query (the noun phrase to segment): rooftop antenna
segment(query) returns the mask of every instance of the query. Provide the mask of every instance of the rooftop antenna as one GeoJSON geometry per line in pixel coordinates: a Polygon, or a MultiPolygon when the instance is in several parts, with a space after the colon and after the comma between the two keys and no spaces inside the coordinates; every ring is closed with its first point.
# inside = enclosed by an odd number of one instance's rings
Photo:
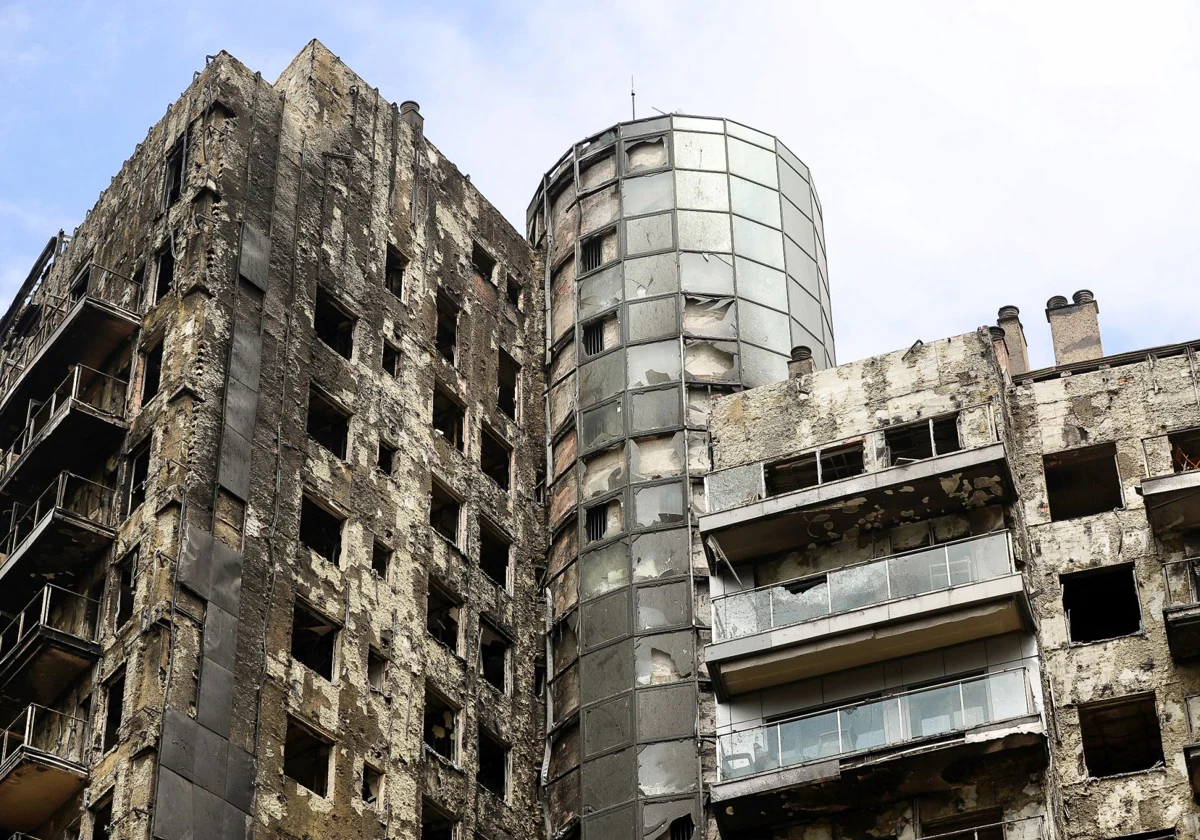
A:
{"type": "Polygon", "coordinates": [[[634,78],[631,74],[631,99],[632,119],[636,121],[636,95],[634,87],[634,78]]]}

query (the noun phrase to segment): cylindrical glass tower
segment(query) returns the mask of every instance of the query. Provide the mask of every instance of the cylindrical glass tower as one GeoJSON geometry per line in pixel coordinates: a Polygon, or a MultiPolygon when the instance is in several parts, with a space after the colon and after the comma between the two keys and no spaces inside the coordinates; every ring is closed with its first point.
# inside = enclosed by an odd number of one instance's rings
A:
{"type": "Polygon", "coordinates": [[[548,593],[550,602],[548,799],[551,837],[572,833],[579,824],[583,838],[655,838],[674,821],[702,826],[701,785],[713,770],[713,703],[698,656],[709,639],[707,565],[692,524],[704,507],[703,477],[710,468],[706,406],[714,396],[785,379],[791,347],[810,346],[817,368],[835,363],[821,210],[806,166],[773,137],[728,120],[672,115],[620,124],[578,144],[546,175],[529,211],[528,234],[547,251],[548,326],[547,424],[550,436],[548,593]]]}

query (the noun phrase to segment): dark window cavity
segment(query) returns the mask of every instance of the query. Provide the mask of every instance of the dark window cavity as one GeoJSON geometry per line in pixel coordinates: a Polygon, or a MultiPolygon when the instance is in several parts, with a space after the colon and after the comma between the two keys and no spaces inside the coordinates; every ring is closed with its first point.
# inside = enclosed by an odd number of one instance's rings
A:
{"type": "Polygon", "coordinates": [[[389,662],[382,654],[372,647],[368,652],[367,672],[368,684],[372,690],[384,692],[386,684],[386,678],[389,662]]]}
{"type": "Polygon", "coordinates": [[[958,432],[957,415],[947,417],[886,429],[884,434],[888,449],[890,465],[896,466],[961,450],[958,432]]]}
{"type": "Polygon", "coordinates": [[[511,541],[503,532],[483,518],[479,518],[479,559],[481,570],[487,577],[498,585],[507,588],[508,584],[511,541]]]}
{"type": "Polygon", "coordinates": [[[514,420],[517,418],[518,389],[521,367],[514,358],[502,349],[499,349],[497,406],[502,413],[514,420]]]}
{"type": "Polygon", "coordinates": [[[172,253],[170,243],[169,245],[158,253],[156,263],[155,301],[162,299],[170,292],[174,284],[175,264],[175,259],[172,253]]]}
{"type": "Polygon", "coordinates": [[[1200,469],[1200,429],[1190,429],[1169,434],[1168,439],[1171,452],[1173,469],[1176,473],[1200,469]]]}
{"type": "Polygon", "coordinates": [[[127,456],[125,468],[126,482],[126,517],[145,502],[150,470],[150,440],[148,438],[127,456]]]}
{"type": "Polygon", "coordinates": [[[485,424],[481,428],[480,465],[482,471],[502,489],[508,492],[510,484],[510,476],[512,449],[510,445],[485,424]]]}
{"type": "Polygon", "coordinates": [[[116,676],[109,680],[106,686],[106,703],[102,745],[102,752],[106,752],[118,744],[120,727],[123,721],[123,713],[125,686],[125,675],[123,670],[116,676]]]}
{"type": "Polygon", "coordinates": [[[512,642],[485,618],[480,620],[480,629],[479,670],[485,681],[503,693],[507,693],[509,686],[509,652],[512,642]]]}
{"type": "Polygon", "coordinates": [[[430,502],[430,525],[435,531],[454,545],[458,545],[460,528],[459,523],[461,503],[451,492],[435,480],[432,482],[430,502]]]}
{"type": "Polygon", "coordinates": [[[393,471],[395,458],[397,451],[397,447],[380,440],[378,445],[377,462],[377,468],[385,474],[391,475],[393,471]]]}
{"type": "Polygon", "coordinates": [[[321,391],[310,387],[310,393],[307,418],[307,432],[309,437],[341,459],[346,459],[350,420],[350,413],[344,409],[321,391]]]}
{"type": "Polygon", "coordinates": [[[135,599],[138,550],[134,549],[125,555],[114,567],[114,575],[117,591],[115,622],[115,627],[120,628],[133,616],[135,599]]]}
{"type": "Polygon", "coordinates": [[[510,305],[519,310],[523,309],[523,287],[517,278],[509,273],[506,280],[506,296],[510,305]]]}
{"type": "Polygon", "coordinates": [[[436,640],[457,654],[459,650],[459,617],[462,603],[430,578],[428,586],[427,613],[427,631],[436,640]]]}
{"type": "Polygon", "coordinates": [[[314,328],[318,338],[341,356],[350,360],[353,354],[355,320],[324,288],[318,287],[316,297],[314,317],[314,328]]]}
{"type": "Polygon", "coordinates": [[[459,840],[457,834],[458,822],[435,806],[428,800],[423,800],[422,805],[421,828],[420,840],[459,840]]]}
{"type": "Polygon", "coordinates": [[[586,537],[589,542],[600,540],[617,533],[622,529],[620,501],[614,500],[607,503],[594,506],[588,509],[585,514],[585,527],[586,537]]]}
{"type": "Polygon", "coordinates": [[[1004,820],[1003,809],[994,808],[975,811],[953,817],[926,822],[922,822],[922,837],[936,837],[940,840],[1005,840],[1004,820]]]}
{"type": "Polygon", "coordinates": [[[444,291],[438,290],[436,303],[437,317],[435,337],[435,344],[437,352],[452,365],[457,364],[459,307],[452,297],[444,291]]]}
{"type": "Polygon", "coordinates": [[[472,250],[472,269],[473,273],[477,278],[493,282],[496,265],[495,259],[483,248],[478,243],[474,243],[472,250]]]}
{"type": "Polygon", "coordinates": [[[502,800],[507,799],[508,768],[509,748],[490,733],[480,727],[478,731],[478,768],[475,779],[481,786],[502,800]]]}
{"type": "Polygon", "coordinates": [[[339,563],[341,551],[343,518],[331,512],[323,505],[305,494],[302,498],[299,534],[300,541],[323,559],[335,565],[339,563]]]}
{"type": "Polygon", "coordinates": [[[1044,456],[1045,476],[1050,513],[1052,521],[1061,521],[1113,510],[1123,507],[1123,502],[1114,444],[1103,444],[1044,456]]]}
{"type": "Polygon", "coordinates": [[[372,570],[377,576],[386,581],[388,579],[388,575],[393,553],[392,549],[382,543],[374,541],[372,551],[372,570]]]}
{"type": "Polygon", "coordinates": [[[457,730],[458,710],[444,697],[431,686],[427,684],[425,690],[424,725],[424,744],[434,752],[453,762],[457,761],[457,752],[458,734],[457,730]]]}
{"type": "Polygon", "coordinates": [[[337,626],[300,601],[294,603],[291,639],[291,657],[328,681],[333,680],[334,664],[338,633],[337,626]]]}
{"type": "Polygon", "coordinates": [[[765,471],[766,492],[768,496],[774,496],[862,474],[865,470],[862,443],[855,443],[820,450],[767,465],[765,471]]]}
{"type": "Polygon", "coordinates": [[[582,342],[585,355],[593,355],[602,352],[605,348],[605,319],[600,319],[587,324],[582,329],[582,342]]]}
{"type": "Polygon", "coordinates": [[[287,726],[284,748],[284,774],[301,786],[320,796],[327,796],[330,759],[333,743],[307,726],[289,716],[287,726]]]}
{"type": "Polygon", "coordinates": [[[363,771],[363,780],[361,794],[362,800],[369,805],[375,805],[379,803],[383,793],[384,777],[382,771],[364,762],[363,771]]]}
{"type": "Polygon", "coordinates": [[[164,206],[169,207],[179,200],[182,194],[185,174],[185,148],[181,139],[167,155],[165,165],[164,190],[164,206]]]}
{"type": "Polygon", "coordinates": [[[400,364],[400,353],[399,349],[385,340],[383,347],[381,366],[384,371],[394,378],[399,376],[400,364]]]}
{"type": "Polygon", "coordinates": [[[465,408],[448,392],[435,383],[433,398],[433,409],[432,424],[435,432],[443,438],[447,443],[460,451],[464,449],[465,437],[464,433],[465,421],[465,408]]]}
{"type": "Polygon", "coordinates": [[[603,264],[603,235],[596,235],[586,240],[581,244],[580,259],[581,274],[597,269],[603,264]]]}
{"type": "Polygon", "coordinates": [[[160,390],[162,373],[164,346],[161,338],[155,346],[144,352],[143,357],[142,382],[142,406],[154,398],[160,390]]]}
{"type": "Polygon", "coordinates": [[[1104,777],[1150,769],[1164,762],[1159,721],[1153,692],[1078,706],[1085,763],[1090,777],[1104,777]]]}
{"type": "Polygon", "coordinates": [[[1064,610],[1067,616],[1071,641],[1079,644],[1135,634],[1141,631],[1141,612],[1133,566],[1122,565],[1116,567],[1086,571],[1065,575],[1061,578],[1064,610]]]}
{"type": "Polygon", "coordinates": [[[91,809],[92,817],[92,840],[111,840],[113,825],[113,800],[111,795],[91,809]]]}
{"type": "Polygon", "coordinates": [[[388,246],[387,250],[385,268],[385,287],[389,292],[402,300],[406,300],[406,276],[407,262],[395,248],[388,246]]]}

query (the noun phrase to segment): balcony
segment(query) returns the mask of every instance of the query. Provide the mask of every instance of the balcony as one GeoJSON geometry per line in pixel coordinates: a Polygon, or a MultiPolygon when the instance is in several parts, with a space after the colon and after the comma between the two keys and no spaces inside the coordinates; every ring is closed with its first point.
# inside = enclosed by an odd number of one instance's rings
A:
{"type": "Polygon", "coordinates": [[[41,486],[67,463],[80,470],[90,462],[106,458],[129,428],[126,419],[126,382],[77,364],[44,403],[31,405],[28,419],[12,445],[0,457],[0,492],[13,492],[41,486]]]}
{"type": "Polygon", "coordinates": [[[0,361],[0,441],[7,443],[19,433],[25,421],[23,408],[31,401],[41,401],[73,363],[99,369],[115,349],[131,337],[140,324],[141,284],[93,263],[79,273],[67,296],[45,295],[36,302],[28,303],[29,316],[22,318],[23,325],[4,337],[13,347],[0,361]]]}
{"type": "Polygon", "coordinates": [[[82,595],[48,584],[0,632],[0,707],[14,712],[28,703],[49,704],[98,660],[102,650],[95,640],[100,603],[82,595]]]}
{"type": "Polygon", "coordinates": [[[913,445],[912,427],[888,427],[829,442],[786,459],[749,464],[715,471],[706,477],[707,514],[700,517],[700,529],[715,552],[734,563],[784,551],[802,550],[815,543],[826,543],[869,530],[877,530],[1008,500],[1013,490],[1004,444],[999,442],[990,404],[961,409],[955,418],[929,419],[929,439],[922,448],[913,445]],[[956,431],[963,435],[961,444],[953,435],[956,431]],[[899,450],[901,436],[907,449],[899,450]]]}
{"type": "Polygon", "coordinates": [[[30,505],[15,507],[9,531],[0,543],[0,599],[7,603],[24,603],[47,583],[62,578],[70,579],[85,558],[107,545],[115,538],[116,510],[116,494],[113,490],[64,471],[52,481],[30,505]]]}
{"type": "Polygon", "coordinates": [[[921,834],[921,840],[1041,840],[1045,835],[1045,817],[1035,816],[935,834],[921,834]]]}
{"type": "Polygon", "coordinates": [[[1185,706],[1188,724],[1188,741],[1184,747],[1184,756],[1192,789],[1195,797],[1200,800],[1200,695],[1193,695],[1185,698],[1185,706]]]}
{"type": "Polygon", "coordinates": [[[1011,750],[1013,759],[1044,763],[1044,729],[1026,668],[1016,668],[821,711],[718,737],[718,782],[711,791],[724,836],[758,836],[752,830],[783,821],[794,814],[833,803],[877,800],[881,786],[902,796],[950,788],[941,770],[953,766],[957,775],[973,763],[969,758],[1011,750]]]}
{"type": "Polygon", "coordinates": [[[722,697],[1010,632],[1033,624],[1022,577],[1015,569],[1008,532],[998,532],[840,568],[780,584],[734,593],[713,599],[713,642],[704,653],[717,693],[722,697]]]}
{"type": "Polygon", "coordinates": [[[1159,533],[1187,531],[1200,528],[1200,427],[1192,427],[1145,438],[1142,442],[1146,477],[1142,481],[1140,489],[1150,523],[1159,533]]]}
{"type": "Polygon", "coordinates": [[[1164,590],[1165,594],[1163,612],[1169,646],[1173,657],[1177,660],[1188,660],[1200,656],[1200,557],[1166,563],[1163,567],[1165,585],[1164,590]]]}
{"type": "Polygon", "coordinates": [[[0,827],[10,831],[33,831],[39,828],[61,807],[84,786],[87,778],[85,733],[87,721],[31,704],[6,727],[0,740],[0,827]]]}

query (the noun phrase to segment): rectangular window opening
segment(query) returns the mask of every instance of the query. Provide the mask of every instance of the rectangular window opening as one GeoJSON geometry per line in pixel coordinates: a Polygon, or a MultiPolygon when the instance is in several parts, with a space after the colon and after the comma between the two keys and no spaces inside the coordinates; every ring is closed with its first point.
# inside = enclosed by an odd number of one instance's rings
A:
{"type": "Polygon", "coordinates": [[[460,500],[447,489],[434,479],[431,486],[430,509],[430,525],[440,535],[456,546],[459,544],[459,537],[460,529],[459,524],[461,504],[460,500]]]}
{"type": "Polygon", "coordinates": [[[407,301],[406,288],[406,276],[407,262],[395,248],[388,245],[385,262],[385,287],[389,292],[403,301],[407,301]]]}
{"type": "MultiPolygon", "coordinates": [[[[604,262],[604,239],[607,234],[599,234],[582,241],[580,248],[580,274],[585,273],[599,268],[604,262]]],[[[607,236],[612,237],[612,233],[608,231],[607,236]]]]}
{"type": "Polygon", "coordinates": [[[351,414],[318,389],[310,387],[310,392],[307,417],[307,435],[341,460],[346,458],[351,414]]]}
{"type": "Polygon", "coordinates": [[[465,437],[464,433],[465,421],[465,409],[457,399],[435,383],[432,408],[433,412],[432,423],[435,433],[439,435],[450,445],[460,451],[464,451],[465,437]]]}
{"type": "Polygon", "coordinates": [[[289,716],[287,726],[284,748],[284,773],[296,783],[317,795],[324,797],[328,795],[329,768],[333,742],[297,720],[289,716]]]}
{"type": "Polygon", "coordinates": [[[135,599],[138,552],[136,548],[124,556],[114,567],[115,578],[117,586],[117,598],[115,620],[115,626],[118,630],[133,616],[135,599]]]}
{"type": "Polygon", "coordinates": [[[326,680],[332,681],[334,673],[334,664],[338,634],[337,626],[300,601],[296,601],[293,610],[293,622],[291,634],[291,657],[326,680]]]}
{"type": "Polygon", "coordinates": [[[480,786],[489,791],[502,800],[507,800],[509,747],[481,727],[478,731],[478,767],[476,779],[480,786]]]}
{"type": "Polygon", "coordinates": [[[160,300],[170,292],[174,284],[175,260],[169,243],[168,246],[159,252],[156,261],[155,301],[160,300]]]}
{"type": "Polygon", "coordinates": [[[585,515],[585,526],[587,541],[593,542],[620,532],[622,528],[622,512],[619,500],[614,499],[608,503],[597,505],[588,509],[585,515]]]}
{"type": "Polygon", "coordinates": [[[435,346],[438,353],[452,365],[457,365],[458,339],[458,322],[460,307],[449,294],[440,289],[437,294],[436,306],[437,316],[435,338],[435,346]]]}
{"type": "Polygon", "coordinates": [[[496,266],[496,260],[477,242],[473,244],[471,260],[472,260],[472,273],[479,279],[494,282],[494,274],[496,266]]]}
{"type": "Polygon", "coordinates": [[[92,819],[92,840],[111,840],[113,827],[113,800],[111,794],[91,809],[92,819]]]}
{"type": "Polygon", "coordinates": [[[509,689],[509,669],[511,640],[490,622],[481,618],[480,623],[480,642],[478,668],[485,681],[502,693],[508,694],[509,689]]]}
{"type": "Polygon", "coordinates": [[[509,304],[519,311],[523,310],[523,287],[518,279],[513,274],[508,274],[506,278],[506,296],[509,304]]]}
{"type": "Polygon", "coordinates": [[[515,359],[504,350],[500,348],[498,367],[498,383],[497,406],[501,412],[513,420],[517,420],[518,389],[521,370],[521,365],[517,363],[515,359]]]}
{"type": "Polygon", "coordinates": [[[362,800],[369,805],[378,805],[382,799],[384,784],[384,776],[382,771],[364,761],[363,772],[363,780],[361,794],[362,800]]]}
{"type": "Polygon", "coordinates": [[[377,462],[376,466],[382,472],[387,475],[391,475],[393,471],[395,458],[398,448],[384,441],[380,440],[378,444],[377,462]]]}
{"type": "Polygon", "coordinates": [[[107,752],[116,746],[119,740],[120,728],[123,722],[123,712],[125,688],[125,672],[121,671],[106,683],[106,701],[105,716],[102,745],[102,752],[107,752]]]}
{"type": "Polygon", "coordinates": [[[1173,471],[1177,473],[1200,469],[1200,429],[1191,429],[1167,435],[1171,453],[1173,471]]]}
{"type": "Polygon", "coordinates": [[[1045,477],[1051,521],[1059,521],[1072,519],[1122,508],[1123,500],[1116,458],[1115,444],[1103,444],[1044,456],[1045,477]]]}
{"type": "Polygon", "coordinates": [[[144,352],[143,357],[142,380],[142,393],[141,404],[144,406],[154,398],[160,390],[163,364],[164,342],[160,339],[156,345],[144,352]]]}
{"type": "Polygon", "coordinates": [[[427,632],[436,640],[457,654],[460,649],[459,619],[461,611],[461,602],[430,578],[428,585],[427,612],[427,632]]]}
{"type": "Polygon", "coordinates": [[[367,672],[368,684],[371,689],[378,692],[384,692],[386,685],[386,677],[389,666],[389,660],[381,653],[371,646],[368,651],[367,672]]]}
{"type": "Polygon", "coordinates": [[[386,581],[388,579],[388,575],[393,553],[392,549],[382,543],[374,541],[372,551],[372,570],[378,577],[386,581]]]}
{"type": "Polygon", "coordinates": [[[150,440],[148,438],[128,455],[126,461],[126,517],[139,508],[146,500],[150,469],[150,440]]]}
{"type": "Polygon", "coordinates": [[[459,840],[458,833],[458,822],[428,800],[422,800],[422,807],[420,840],[459,840]]]}
{"type": "Polygon", "coordinates": [[[314,315],[314,329],[318,338],[341,356],[347,359],[353,358],[354,332],[356,319],[323,288],[318,287],[316,297],[314,315]]]}
{"type": "Polygon", "coordinates": [[[605,350],[604,319],[600,319],[583,326],[582,331],[582,343],[585,354],[590,355],[595,355],[605,350]]]}
{"type": "Polygon", "coordinates": [[[1153,692],[1078,706],[1084,758],[1089,775],[1093,777],[1111,776],[1151,769],[1164,762],[1159,720],[1153,692]]]}
{"type": "Polygon", "coordinates": [[[766,492],[768,496],[779,495],[862,474],[865,470],[862,442],[855,443],[823,449],[767,465],[765,469],[766,492]]]}
{"type": "Polygon", "coordinates": [[[424,727],[424,744],[430,749],[453,763],[457,762],[458,736],[457,728],[458,718],[458,709],[428,683],[425,688],[424,727]]]}
{"type": "Polygon", "coordinates": [[[302,500],[299,532],[300,542],[330,564],[339,565],[342,541],[342,531],[345,520],[308,495],[303,495],[302,500]]]}
{"type": "Polygon", "coordinates": [[[511,540],[500,530],[481,517],[479,523],[480,534],[479,559],[481,569],[485,576],[504,589],[509,586],[509,571],[511,540]]]}
{"type": "Polygon", "coordinates": [[[888,449],[890,465],[897,466],[960,450],[961,446],[959,441],[957,415],[890,428],[883,432],[888,449]]]}
{"type": "Polygon", "coordinates": [[[512,447],[497,434],[488,425],[482,425],[481,430],[480,462],[481,470],[503,490],[507,492],[510,487],[510,475],[512,455],[512,447]]]}
{"type": "Polygon", "coordinates": [[[164,188],[164,206],[169,207],[178,201],[182,195],[185,172],[185,149],[182,139],[168,152],[165,163],[164,188]]]}
{"type": "Polygon", "coordinates": [[[1141,609],[1132,565],[1122,565],[1116,567],[1079,572],[1062,576],[1063,604],[1068,623],[1070,638],[1073,643],[1087,643],[1136,634],[1141,631],[1141,609]]]}
{"type": "Polygon", "coordinates": [[[381,366],[385,373],[394,378],[398,378],[400,370],[400,352],[398,348],[385,340],[383,347],[381,366]]]}

